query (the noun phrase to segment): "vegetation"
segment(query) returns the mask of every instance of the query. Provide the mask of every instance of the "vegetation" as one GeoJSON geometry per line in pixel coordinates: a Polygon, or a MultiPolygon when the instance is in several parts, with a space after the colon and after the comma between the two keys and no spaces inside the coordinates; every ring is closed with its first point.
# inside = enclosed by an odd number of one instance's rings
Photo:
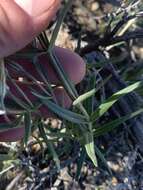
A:
{"type": "MultiPolygon", "coordinates": [[[[121,131],[127,130],[130,136],[136,139],[133,143],[137,143],[142,153],[142,122],[141,120],[143,111],[142,102],[142,61],[141,56],[133,49],[137,49],[143,36],[142,23],[142,1],[135,1],[129,0],[121,2],[121,7],[114,7],[114,11],[103,16],[97,29],[91,31],[93,40],[88,39],[88,43],[83,48],[84,35],[85,29],[78,34],[78,39],[77,46],[75,51],[83,58],[86,65],[86,75],[83,81],[76,86],[72,82],[67,75],[62,67],[59,59],[55,52],[56,39],[60,31],[61,26],[68,22],[68,13],[72,8],[73,0],[63,2],[63,8],[61,9],[55,25],[52,26],[52,34],[50,38],[46,31],[40,34],[32,44],[34,51],[29,51],[26,53],[18,53],[14,55],[15,60],[6,57],[5,62],[11,70],[9,73],[2,62],[1,67],[1,84],[0,88],[1,100],[1,111],[10,110],[13,115],[15,115],[15,119],[10,122],[0,124],[0,130],[6,130],[10,128],[18,128],[25,125],[25,134],[22,142],[18,145],[14,143],[10,144],[10,151],[0,155],[1,167],[0,175],[3,176],[10,170],[16,167],[25,170],[26,175],[31,176],[33,172],[30,166],[32,167],[28,159],[28,151],[33,152],[28,147],[39,147],[38,151],[39,167],[45,167],[47,162],[51,166],[49,171],[52,177],[62,171],[64,167],[69,167],[76,162],[77,166],[74,178],[76,181],[80,180],[81,173],[85,162],[93,166],[97,169],[101,167],[105,168],[109,176],[113,176],[113,172],[106,160],[106,146],[98,141],[101,137],[103,143],[105,134],[109,134],[108,140],[112,141],[111,136],[121,131]],[[43,65],[39,64],[39,60],[44,56],[48,57],[51,65],[56,72],[64,88],[73,102],[71,108],[66,108],[56,103],[53,91],[56,85],[51,84],[48,80],[48,77],[43,65]],[[17,60],[26,60],[30,60],[42,79],[42,84],[37,82],[37,79],[21,66],[17,64],[17,60]],[[13,77],[18,73],[23,73],[23,84],[31,84],[29,90],[32,96],[36,97],[36,103],[33,103],[22,88],[13,77]],[[39,109],[43,105],[49,109],[57,118],[52,120],[45,118],[44,114],[37,114],[39,109]],[[11,81],[14,87],[15,93],[7,90],[6,79],[11,81]],[[37,44],[41,44],[42,50],[37,49],[37,44]],[[55,129],[53,126],[53,120],[57,122],[55,129]],[[7,91],[9,94],[10,100],[6,97],[7,91]]],[[[91,35],[87,33],[87,38],[91,35]]]]}

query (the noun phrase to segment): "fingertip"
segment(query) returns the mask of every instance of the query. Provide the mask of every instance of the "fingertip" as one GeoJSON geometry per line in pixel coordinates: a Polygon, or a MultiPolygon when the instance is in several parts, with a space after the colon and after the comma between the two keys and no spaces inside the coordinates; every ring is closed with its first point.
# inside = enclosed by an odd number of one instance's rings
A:
{"type": "Polygon", "coordinates": [[[37,10],[35,9],[36,10],[34,14],[37,16],[35,17],[33,17],[33,21],[35,29],[35,32],[38,33],[39,33],[45,29],[46,29],[46,28],[50,22],[50,21],[54,19],[57,12],[60,7],[61,3],[61,0],[47,0],[49,1],[42,0],[44,1],[40,2],[40,6],[36,8],[38,9],[37,10]],[[41,5],[42,2],[44,2],[42,6],[41,5]],[[42,8],[43,6],[43,10],[42,8]]]}
{"type": "Polygon", "coordinates": [[[68,49],[59,47],[55,47],[55,51],[57,56],[61,63],[64,69],[68,75],[71,80],[72,80],[74,84],[77,84],[82,81],[85,75],[86,71],[86,65],[83,59],[84,58],[82,58],[76,53],[68,49]]]}
{"type": "Polygon", "coordinates": [[[70,107],[72,104],[72,100],[71,99],[64,88],[62,86],[60,87],[56,87],[53,91],[56,98],[58,104],[63,107],[66,108],[70,108],[70,107]]]}

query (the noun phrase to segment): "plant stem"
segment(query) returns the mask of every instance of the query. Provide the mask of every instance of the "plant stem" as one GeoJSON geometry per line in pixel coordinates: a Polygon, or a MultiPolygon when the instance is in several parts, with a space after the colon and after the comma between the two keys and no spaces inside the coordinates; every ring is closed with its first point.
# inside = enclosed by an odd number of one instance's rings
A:
{"type": "Polygon", "coordinates": [[[62,11],[61,9],[61,15],[60,13],[59,18],[55,28],[52,35],[49,46],[49,51],[52,50],[52,49],[55,44],[55,42],[57,38],[59,31],[61,27],[61,25],[67,13],[73,2],[73,0],[69,0],[64,7],[62,11]]]}
{"type": "Polygon", "coordinates": [[[6,110],[4,104],[4,100],[6,93],[6,77],[5,70],[4,59],[0,59],[0,115],[4,115],[6,112],[6,110]]]}

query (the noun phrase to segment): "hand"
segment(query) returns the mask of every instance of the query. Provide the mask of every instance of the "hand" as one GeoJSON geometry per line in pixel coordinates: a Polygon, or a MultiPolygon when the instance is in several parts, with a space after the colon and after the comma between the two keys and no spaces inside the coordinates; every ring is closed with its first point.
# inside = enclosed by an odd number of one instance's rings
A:
{"type": "MultiPolygon", "coordinates": [[[[31,40],[43,30],[45,29],[50,21],[54,16],[56,12],[60,5],[60,0],[1,0],[0,3],[0,57],[2,58],[10,55],[21,49],[27,45],[31,40]]],[[[69,77],[75,84],[79,83],[82,79],[85,73],[85,65],[80,57],[72,52],[68,50],[61,48],[55,47],[55,51],[58,58],[59,58],[62,65],[65,71],[69,76],[69,77]]],[[[0,132],[0,141],[15,141],[23,137],[24,133],[24,128],[19,128],[17,129],[12,129],[8,131],[0,132]]],[[[49,76],[49,80],[53,83],[60,84],[60,82],[56,76],[56,74],[50,66],[49,60],[45,57],[40,57],[40,63],[45,65],[47,72],[49,76]]],[[[55,95],[59,104],[64,98],[64,106],[68,108],[72,103],[70,99],[66,93],[65,90],[56,88],[55,91],[55,95]]],[[[27,60],[19,60],[18,62],[23,68],[27,70],[35,77],[40,80],[38,75],[35,70],[32,64],[27,60]]],[[[30,93],[30,91],[27,86],[20,83],[17,84],[21,87],[27,95],[30,100],[34,102],[35,101],[34,97],[30,93]]],[[[49,115],[47,108],[43,107],[39,110],[45,117],[49,115]]],[[[19,77],[13,72],[13,78],[21,77],[22,73],[19,73],[19,77]]],[[[15,93],[14,87],[9,83],[10,90],[15,93]]],[[[0,117],[0,122],[6,122],[3,116],[0,117]]],[[[7,69],[10,70],[10,69],[7,65],[7,69]]],[[[20,95],[14,94],[18,96],[20,95]]]]}
{"type": "Polygon", "coordinates": [[[27,44],[37,35],[43,30],[45,29],[50,21],[54,16],[56,12],[60,5],[60,0],[0,0],[0,57],[4,57],[9,55],[24,47],[27,44]]]}

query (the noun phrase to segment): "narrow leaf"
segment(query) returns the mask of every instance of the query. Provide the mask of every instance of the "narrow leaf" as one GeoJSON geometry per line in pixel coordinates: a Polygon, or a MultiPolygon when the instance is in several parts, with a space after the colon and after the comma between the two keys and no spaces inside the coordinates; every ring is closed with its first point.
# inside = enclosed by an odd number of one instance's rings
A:
{"type": "Polygon", "coordinates": [[[97,159],[95,153],[95,148],[94,144],[93,133],[89,132],[88,132],[84,135],[85,137],[85,147],[87,154],[93,163],[96,168],[97,166],[97,159]]]}
{"type": "Polygon", "coordinates": [[[60,161],[56,152],[52,143],[50,142],[49,141],[45,132],[44,127],[42,123],[40,123],[39,126],[39,130],[42,137],[50,150],[52,154],[53,158],[53,159],[55,162],[58,170],[59,172],[61,167],[60,166],[60,161]]]}
{"type": "Polygon", "coordinates": [[[97,146],[95,146],[95,150],[97,155],[103,163],[108,170],[110,174],[111,176],[112,174],[112,172],[108,165],[106,160],[104,156],[97,146]]]}
{"type": "Polygon", "coordinates": [[[30,112],[26,112],[24,116],[25,131],[24,140],[24,144],[27,145],[29,138],[31,134],[32,121],[31,114],[30,112]]]}
{"type": "Polygon", "coordinates": [[[111,77],[110,75],[109,77],[106,78],[108,79],[106,79],[98,85],[98,87],[91,90],[83,94],[76,99],[73,103],[74,106],[80,103],[93,96],[94,96],[97,91],[101,88],[102,88],[102,85],[103,87],[106,83],[111,77]]]}
{"type": "Polygon", "coordinates": [[[32,103],[25,93],[16,83],[11,77],[8,73],[8,77],[12,83],[15,87],[18,93],[26,100],[30,107],[33,107],[33,104],[32,103]]]}
{"type": "Polygon", "coordinates": [[[88,92],[78,97],[73,103],[74,106],[80,103],[94,95],[95,95],[96,91],[96,89],[93,89],[88,92]]]}
{"type": "Polygon", "coordinates": [[[85,149],[82,149],[79,159],[77,165],[77,170],[75,179],[78,180],[79,180],[81,174],[81,170],[86,157],[86,154],[85,149]]]}
{"type": "Polygon", "coordinates": [[[35,96],[40,99],[43,99],[48,100],[53,98],[50,96],[45,95],[47,96],[45,96],[38,93],[33,89],[31,88],[32,89],[31,93],[35,96]]]}
{"type": "Polygon", "coordinates": [[[55,42],[57,38],[58,34],[64,19],[66,15],[72,4],[73,0],[68,0],[68,1],[63,9],[64,10],[61,10],[57,23],[52,35],[49,46],[49,50],[51,50],[55,44],[55,42]]]}
{"type": "Polygon", "coordinates": [[[143,109],[140,109],[132,113],[122,117],[114,120],[108,123],[98,127],[98,128],[95,129],[94,136],[97,137],[103,135],[108,132],[112,131],[113,130],[119,126],[123,123],[130,119],[131,119],[137,116],[142,113],[143,113],[143,109]]]}
{"type": "Polygon", "coordinates": [[[44,103],[49,109],[51,111],[56,114],[60,117],[71,122],[79,124],[85,124],[86,122],[85,117],[81,115],[68,110],[63,108],[49,100],[41,99],[42,103],[44,103]]]}
{"type": "Polygon", "coordinates": [[[4,100],[6,93],[7,90],[5,89],[7,88],[6,83],[6,76],[5,69],[4,60],[2,59],[0,59],[0,115],[4,115],[6,112],[4,102],[4,100]]]}
{"type": "Polygon", "coordinates": [[[13,98],[11,99],[17,103],[15,104],[17,104],[22,108],[26,110],[31,110],[31,107],[19,98],[15,96],[12,92],[9,91],[8,94],[10,97],[11,98],[13,98]]]}
{"type": "Polygon", "coordinates": [[[133,84],[128,86],[128,87],[125,88],[112,95],[112,96],[103,102],[92,115],[91,117],[92,121],[95,121],[100,117],[111,108],[113,104],[117,102],[119,99],[120,98],[125,95],[133,91],[142,86],[143,83],[141,82],[137,82],[133,84]]]}

